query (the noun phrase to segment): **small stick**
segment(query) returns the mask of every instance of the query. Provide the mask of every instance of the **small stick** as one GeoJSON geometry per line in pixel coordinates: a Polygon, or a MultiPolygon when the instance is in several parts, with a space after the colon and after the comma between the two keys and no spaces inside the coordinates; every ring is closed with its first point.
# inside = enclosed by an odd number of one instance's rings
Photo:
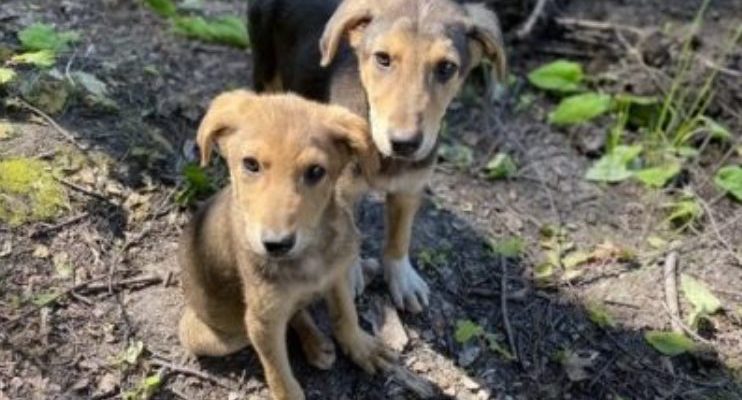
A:
{"type": "Polygon", "coordinates": [[[677,288],[677,281],[676,277],[677,261],[678,256],[676,251],[672,251],[667,254],[664,264],[664,275],[665,297],[665,302],[669,313],[671,317],[671,323],[673,332],[682,333],[684,328],[679,324],[680,318],[677,288]]]}
{"type": "Polygon", "coordinates": [[[572,26],[578,28],[589,29],[613,31],[616,30],[621,30],[630,32],[641,36],[644,32],[642,29],[628,25],[616,24],[600,21],[569,18],[556,18],[555,20],[559,25],[572,26]]]}
{"type": "Polygon", "coordinates": [[[674,325],[680,326],[680,331],[677,333],[681,333],[685,332],[695,340],[701,343],[708,345],[713,345],[712,342],[704,338],[699,335],[688,326],[680,320],[677,316],[673,315],[666,304],[664,304],[666,310],[670,316],[674,325]]]}
{"type": "Polygon", "coordinates": [[[54,119],[47,114],[42,111],[24,100],[20,98],[16,98],[14,101],[22,107],[27,109],[34,113],[43,119],[56,130],[68,141],[73,144],[81,150],[87,150],[87,147],[80,144],[72,134],[64,128],[59,125],[54,119]]]}
{"type": "Polygon", "coordinates": [[[402,366],[395,365],[390,369],[390,374],[393,380],[403,386],[408,390],[414,393],[419,399],[427,399],[436,397],[436,392],[431,382],[421,377],[414,374],[402,366]]]}
{"type": "Polygon", "coordinates": [[[548,0],[538,0],[537,3],[524,24],[517,30],[516,35],[517,39],[523,39],[530,35],[535,25],[538,20],[542,15],[546,4],[548,0]]]}
{"type": "Polygon", "coordinates": [[[514,338],[511,324],[509,319],[507,303],[508,299],[507,288],[507,262],[504,257],[500,257],[501,269],[502,270],[501,277],[501,295],[500,299],[501,310],[503,317],[503,321],[512,354],[515,360],[519,360],[519,356],[514,338]]]}
{"type": "Polygon", "coordinates": [[[47,225],[31,233],[31,237],[33,238],[55,231],[67,226],[74,224],[80,221],[88,216],[89,214],[88,212],[84,212],[79,215],[73,217],[59,223],[52,225],[47,225]]]}
{"type": "MultiPolygon", "coordinates": [[[[112,286],[115,288],[139,285],[146,286],[161,283],[163,278],[155,275],[148,275],[146,276],[140,276],[113,282],[112,286]]],[[[83,291],[88,292],[94,291],[107,290],[109,286],[108,283],[97,283],[86,286],[83,291]]]]}
{"type": "Polygon", "coordinates": [[[110,200],[104,196],[98,193],[92,191],[76,184],[72,182],[62,178],[56,178],[55,176],[55,180],[72,189],[79,192],[89,196],[103,201],[110,204],[110,200]]]}
{"type": "Polygon", "coordinates": [[[231,386],[221,382],[221,380],[214,376],[202,371],[180,365],[177,365],[167,361],[155,358],[151,360],[151,363],[157,366],[168,369],[175,372],[196,377],[232,391],[236,391],[237,389],[231,386]]]}

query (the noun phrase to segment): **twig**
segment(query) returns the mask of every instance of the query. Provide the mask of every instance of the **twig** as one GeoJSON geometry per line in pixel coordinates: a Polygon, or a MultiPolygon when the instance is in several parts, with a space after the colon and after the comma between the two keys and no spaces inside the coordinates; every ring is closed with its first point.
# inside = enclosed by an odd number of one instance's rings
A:
{"type": "Polygon", "coordinates": [[[627,25],[610,23],[610,22],[570,18],[556,18],[555,22],[560,25],[578,28],[611,31],[620,30],[630,32],[637,35],[643,35],[644,31],[639,28],[627,25]]]}
{"type": "MultiPolygon", "coordinates": [[[[148,275],[144,276],[135,277],[114,282],[113,285],[114,288],[118,288],[130,286],[147,286],[161,283],[163,279],[159,276],[148,275]]],[[[108,289],[109,285],[106,283],[97,283],[88,285],[84,288],[84,292],[90,292],[104,290],[108,289]]]]}
{"type": "Polygon", "coordinates": [[[679,333],[683,331],[682,326],[678,323],[680,319],[677,288],[677,282],[676,275],[678,255],[676,251],[672,251],[667,254],[664,264],[664,274],[665,300],[666,306],[671,317],[672,331],[679,333]]]}
{"type": "Polygon", "coordinates": [[[81,289],[92,283],[102,280],[106,277],[100,276],[75,285],[59,293],[49,301],[41,305],[33,305],[35,307],[23,313],[4,322],[0,327],[0,331],[8,329],[17,322],[37,312],[44,307],[50,305],[59,301],[73,292],[81,289]]]}
{"type": "Polygon", "coordinates": [[[436,397],[436,392],[431,382],[419,376],[414,374],[404,367],[397,365],[393,365],[390,371],[391,378],[396,382],[415,394],[419,399],[427,399],[436,397]]]}
{"type": "Polygon", "coordinates": [[[84,212],[79,215],[73,217],[59,223],[52,225],[47,225],[31,233],[31,237],[33,238],[55,231],[72,224],[74,224],[89,216],[89,212],[84,212]]]}
{"type": "MultiPolygon", "coordinates": [[[[85,293],[89,291],[94,291],[107,288],[107,285],[97,282],[105,280],[106,276],[99,276],[72,286],[59,293],[48,302],[42,305],[34,305],[34,308],[30,309],[15,317],[9,319],[0,325],[0,331],[10,328],[14,324],[37,312],[43,308],[60,301],[66,297],[80,292],[85,293]]],[[[124,287],[128,285],[147,284],[152,284],[161,282],[161,278],[157,277],[148,276],[144,277],[138,277],[119,282],[117,282],[116,287],[124,287]]]]}
{"type": "Polygon", "coordinates": [[[710,206],[704,199],[697,195],[698,202],[704,209],[705,213],[708,217],[709,221],[716,236],[718,240],[729,254],[733,258],[737,261],[738,265],[742,266],[742,257],[737,254],[734,249],[729,243],[722,235],[712,211],[710,206]]]}
{"type": "Polygon", "coordinates": [[[66,186],[72,189],[81,193],[108,203],[110,203],[110,200],[104,196],[98,193],[92,191],[74,183],[63,178],[59,178],[55,177],[54,179],[66,186]]]}
{"type": "Polygon", "coordinates": [[[679,316],[675,315],[672,315],[671,311],[667,305],[668,304],[663,304],[664,308],[669,314],[674,326],[678,325],[679,329],[676,333],[681,333],[685,332],[695,340],[701,343],[711,346],[714,343],[704,338],[699,335],[692,329],[680,320],[679,316]]]}
{"type": "Polygon", "coordinates": [[[31,104],[20,98],[16,98],[15,101],[16,103],[34,113],[43,119],[56,130],[68,141],[73,144],[81,150],[87,150],[87,147],[80,144],[72,134],[64,128],[59,125],[54,119],[44,112],[31,104]]]}
{"type": "Polygon", "coordinates": [[[535,25],[538,20],[542,15],[546,4],[548,0],[538,0],[536,4],[525,23],[517,30],[516,35],[517,39],[523,39],[531,34],[535,25]]]}
{"type": "Polygon", "coordinates": [[[166,368],[172,371],[186,375],[193,376],[212,383],[229,390],[235,391],[238,389],[221,382],[221,380],[214,376],[205,372],[184,366],[175,364],[165,360],[156,358],[151,359],[151,364],[164,368],[166,368]]]}
{"type": "Polygon", "coordinates": [[[518,360],[519,356],[513,334],[512,328],[509,317],[507,302],[508,302],[507,285],[507,260],[502,256],[500,257],[501,271],[501,293],[500,302],[503,322],[508,339],[511,353],[516,360],[518,360]]]}

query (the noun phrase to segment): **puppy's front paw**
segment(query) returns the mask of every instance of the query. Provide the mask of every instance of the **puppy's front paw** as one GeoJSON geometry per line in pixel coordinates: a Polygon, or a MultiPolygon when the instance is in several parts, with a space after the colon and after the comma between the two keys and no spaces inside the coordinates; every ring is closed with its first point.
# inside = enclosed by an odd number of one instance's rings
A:
{"type": "Polygon", "coordinates": [[[396,360],[396,354],[388,348],[377,338],[361,331],[355,337],[344,346],[346,353],[353,361],[356,364],[368,373],[372,375],[379,371],[385,371],[390,369],[396,360]]]}
{"type": "Polygon", "coordinates": [[[305,400],[305,396],[303,391],[299,383],[295,381],[288,382],[284,385],[271,385],[271,396],[273,400],[305,400]]]}
{"type": "Polygon", "coordinates": [[[388,259],[384,261],[384,276],[390,291],[393,300],[397,308],[417,313],[422,311],[423,307],[427,307],[429,303],[429,288],[427,284],[415,270],[411,264],[408,255],[400,259],[396,260],[388,259]]]}
{"type": "Polygon", "coordinates": [[[326,370],[330,369],[334,363],[336,358],[335,346],[330,338],[326,336],[321,337],[303,338],[301,342],[302,348],[309,364],[319,369],[326,370]]]}

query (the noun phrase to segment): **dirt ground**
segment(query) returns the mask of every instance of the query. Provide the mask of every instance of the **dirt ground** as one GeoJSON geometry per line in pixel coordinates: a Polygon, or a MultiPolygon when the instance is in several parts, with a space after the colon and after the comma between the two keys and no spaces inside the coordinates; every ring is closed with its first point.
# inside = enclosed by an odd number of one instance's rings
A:
{"type": "MultiPolygon", "coordinates": [[[[675,233],[663,223],[671,191],[651,191],[631,182],[608,186],[585,181],[584,174],[593,161],[584,142],[605,128],[599,121],[580,128],[556,129],[545,122],[545,116],[556,100],[531,89],[523,77],[542,62],[562,57],[578,59],[591,71],[610,71],[616,78],[611,85],[642,94],[645,82],[633,76],[630,56],[615,53],[620,44],[575,39],[554,23],[535,31],[530,39],[509,46],[513,74],[518,78],[509,97],[494,106],[478,95],[462,95],[451,104],[444,141],[474,148],[473,164],[460,168],[443,161],[437,170],[414,228],[412,257],[432,289],[431,306],[420,315],[400,314],[406,338],[400,361],[415,374],[434,385],[437,398],[478,399],[742,399],[742,206],[717,192],[708,175],[725,151],[714,144],[685,177],[708,206],[703,224],[687,233],[675,233]],[[703,349],[694,355],[662,356],[644,341],[645,330],[668,330],[672,320],[665,306],[663,266],[667,249],[654,247],[647,238],[662,236],[678,253],[678,270],[705,281],[723,303],[723,311],[711,317],[700,331],[703,349]],[[578,277],[545,285],[533,277],[541,258],[541,243],[545,226],[564,226],[565,240],[586,251],[600,245],[629,250],[638,256],[627,261],[611,257],[585,266],[578,277]],[[493,182],[482,178],[481,169],[495,152],[511,153],[519,168],[515,178],[493,182]],[[458,321],[475,320],[506,352],[491,349],[483,339],[461,344],[454,338],[458,321]],[[490,243],[517,236],[525,240],[525,254],[516,260],[494,256],[490,243]],[[616,323],[602,327],[595,323],[596,305],[616,323]],[[517,100],[527,95],[532,99],[525,107],[517,100]]],[[[260,365],[250,348],[225,359],[190,359],[179,346],[175,332],[182,304],[175,254],[177,236],[193,210],[175,204],[183,183],[180,171],[191,155],[189,141],[209,99],[222,90],[250,85],[250,51],[196,42],[173,34],[166,22],[138,2],[118,0],[2,0],[0,7],[0,45],[17,46],[16,31],[40,20],[80,32],[82,40],[57,61],[58,70],[91,72],[107,85],[116,110],[101,110],[75,98],[52,118],[75,138],[68,141],[54,125],[25,110],[2,106],[0,119],[10,121],[17,134],[0,141],[0,159],[22,156],[43,159],[61,170],[68,204],[56,220],[12,226],[0,224],[0,399],[120,398],[159,370],[164,379],[152,399],[262,399],[268,397],[260,365]],[[140,341],[144,350],[124,360],[140,341]],[[59,297],[39,303],[43,294],[59,297]]],[[[290,337],[293,368],[309,399],[398,399],[415,398],[397,376],[368,377],[341,355],[330,371],[317,371],[304,362],[294,338],[290,337]]],[[[572,0],[553,7],[556,16],[651,28],[687,26],[701,2],[572,0]]],[[[736,1],[715,1],[700,39],[700,51],[716,52],[725,28],[742,24],[742,6],[736,1]]],[[[742,129],[742,89],[739,78],[721,77],[716,113],[738,137],[742,129]]],[[[373,194],[359,209],[366,256],[377,257],[382,239],[382,203],[373,194]]],[[[386,292],[382,277],[376,277],[357,304],[367,330],[386,292]]],[[[243,1],[204,1],[206,14],[245,13],[243,1]]],[[[742,54],[738,50],[727,69],[742,71],[742,54]]],[[[686,316],[690,308],[683,300],[680,311],[686,316]]],[[[23,79],[40,79],[32,70],[23,79]]]]}

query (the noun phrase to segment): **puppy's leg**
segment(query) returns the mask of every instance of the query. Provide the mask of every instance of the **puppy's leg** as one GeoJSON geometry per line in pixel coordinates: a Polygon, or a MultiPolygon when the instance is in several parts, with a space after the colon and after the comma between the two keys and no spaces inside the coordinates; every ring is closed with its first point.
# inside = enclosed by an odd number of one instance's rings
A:
{"type": "Polygon", "coordinates": [[[185,312],[179,323],[179,338],[182,345],[192,354],[202,356],[224,356],[235,352],[247,346],[249,343],[246,333],[237,334],[221,332],[209,326],[197,316],[190,307],[186,307],[185,312]]]}
{"type": "Polygon", "coordinates": [[[335,347],[331,339],[318,328],[307,310],[301,310],[294,316],[290,322],[290,326],[294,329],[299,336],[302,348],[309,363],[317,368],[325,370],[329,369],[333,364],[336,358],[335,347]]]}
{"type": "Polygon", "coordinates": [[[330,290],[326,299],[335,335],[343,350],[354,362],[368,373],[373,374],[378,370],[388,370],[396,356],[380,340],[370,335],[361,329],[358,323],[358,318],[350,287],[345,279],[338,279],[330,290]]]}
{"type": "Polygon", "coordinates": [[[272,394],[274,400],[301,400],[305,399],[303,391],[292,372],[287,353],[286,336],[286,331],[288,323],[288,312],[272,310],[260,314],[256,314],[248,310],[245,319],[249,338],[259,357],[264,370],[265,377],[272,394]]]}
{"type": "Polygon", "coordinates": [[[393,300],[398,308],[414,312],[420,312],[424,306],[428,305],[429,288],[427,284],[414,269],[409,258],[410,239],[413,221],[420,204],[421,193],[388,193],[386,200],[386,239],[383,262],[384,266],[384,276],[387,283],[393,300]]]}

